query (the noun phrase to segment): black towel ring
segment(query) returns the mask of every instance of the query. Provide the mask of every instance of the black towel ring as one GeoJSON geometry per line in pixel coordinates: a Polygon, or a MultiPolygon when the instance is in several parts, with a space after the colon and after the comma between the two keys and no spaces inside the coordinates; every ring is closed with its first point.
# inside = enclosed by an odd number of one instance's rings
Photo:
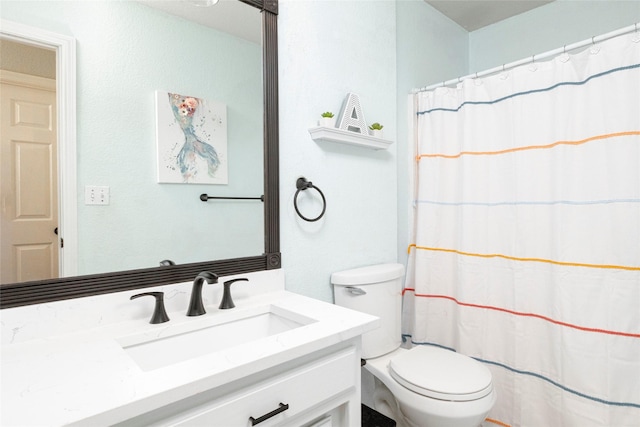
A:
{"type": "Polygon", "coordinates": [[[300,217],[306,221],[310,222],[314,222],[320,219],[324,214],[326,210],[326,200],[324,195],[320,189],[312,184],[312,182],[308,181],[303,177],[297,178],[296,184],[297,190],[294,197],[294,207],[297,213],[300,217]],[[323,204],[322,212],[315,218],[308,218],[301,214],[298,208],[297,203],[297,198],[300,192],[308,189],[313,188],[319,193],[322,198],[323,204]]]}

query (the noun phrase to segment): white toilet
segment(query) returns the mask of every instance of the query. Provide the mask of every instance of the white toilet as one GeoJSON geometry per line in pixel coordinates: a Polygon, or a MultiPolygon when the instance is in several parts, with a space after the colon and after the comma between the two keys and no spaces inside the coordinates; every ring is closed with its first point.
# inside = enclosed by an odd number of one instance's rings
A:
{"type": "Polygon", "coordinates": [[[366,361],[365,367],[375,378],[374,409],[395,420],[398,427],[479,427],[497,399],[493,389],[491,373],[485,366],[471,358],[452,351],[432,346],[419,346],[409,349],[401,348],[401,328],[402,282],[404,267],[400,264],[382,264],[333,273],[331,279],[334,288],[335,304],[379,317],[381,322],[381,327],[362,336],[362,356],[366,361]]]}

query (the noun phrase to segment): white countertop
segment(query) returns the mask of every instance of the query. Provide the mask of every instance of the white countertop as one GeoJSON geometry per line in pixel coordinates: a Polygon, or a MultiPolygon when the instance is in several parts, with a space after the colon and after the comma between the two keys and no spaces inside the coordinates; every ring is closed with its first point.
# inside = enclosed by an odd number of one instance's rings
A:
{"type": "MultiPolygon", "coordinates": [[[[12,341],[3,338],[1,358],[1,426],[47,425],[52,426],[73,424],[94,426],[113,424],[280,364],[356,337],[379,326],[377,318],[282,290],[283,284],[264,293],[264,288],[257,296],[240,290],[234,298],[236,308],[223,311],[205,301],[206,315],[188,318],[183,311],[168,311],[171,321],[157,325],[149,324],[152,302],[142,317],[85,328],[76,327],[65,333],[12,341]],[[167,334],[174,330],[183,330],[191,325],[216,324],[253,308],[270,304],[303,314],[315,322],[282,333],[149,371],[143,371],[121,346],[122,337],[137,333],[167,334]]],[[[3,334],[16,333],[16,328],[7,323],[17,324],[20,313],[13,312],[3,319],[3,334]]],[[[123,297],[137,292],[128,292],[123,297]]]]}

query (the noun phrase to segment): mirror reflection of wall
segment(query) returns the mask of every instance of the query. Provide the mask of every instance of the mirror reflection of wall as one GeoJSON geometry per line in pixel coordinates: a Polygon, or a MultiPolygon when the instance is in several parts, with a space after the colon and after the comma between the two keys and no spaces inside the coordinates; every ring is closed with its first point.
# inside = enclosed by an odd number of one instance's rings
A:
{"type": "MultiPolygon", "coordinates": [[[[198,198],[201,193],[222,196],[261,196],[263,189],[263,119],[262,50],[260,45],[132,1],[59,1],[27,2],[2,0],[2,18],[73,36],[77,42],[77,153],[78,173],[77,194],[62,197],[76,197],[78,205],[78,274],[89,274],[157,266],[160,260],[167,259],[182,263],[256,255],[263,253],[263,204],[258,201],[216,201],[204,203],[198,198]],[[155,93],[158,89],[222,102],[227,105],[228,185],[158,184],[156,180],[156,128],[155,93]],[[109,205],[85,205],[85,186],[109,186],[109,205]]],[[[182,1],[185,7],[196,7],[182,1]]]]}

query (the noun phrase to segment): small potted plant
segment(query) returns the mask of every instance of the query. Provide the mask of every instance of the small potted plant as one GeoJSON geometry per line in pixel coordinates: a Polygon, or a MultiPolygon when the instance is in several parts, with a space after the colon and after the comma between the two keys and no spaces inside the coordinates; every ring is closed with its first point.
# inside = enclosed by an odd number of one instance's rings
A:
{"type": "Polygon", "coordinates": [[[320,118],[318,125],[324,127],[335,127],[336,121],[336,120],[333,113],[329,111],[328,111],[321,114],[321,120],[320,118]]]}
{"type": "Polygon", "coordinates": [[[383,125],[379,124],[381,123],[376,122],[369,126],[371,136],[382,138],[383,134],[382,129],[383,129],[383,125]]]}

